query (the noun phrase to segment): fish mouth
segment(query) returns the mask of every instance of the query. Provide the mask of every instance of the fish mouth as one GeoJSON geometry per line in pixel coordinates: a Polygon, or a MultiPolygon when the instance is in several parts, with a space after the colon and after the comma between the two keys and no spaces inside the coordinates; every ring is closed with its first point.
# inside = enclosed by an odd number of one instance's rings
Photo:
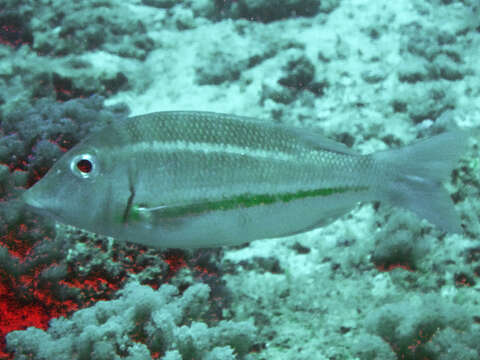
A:
{"type": "Polygon", "coordinates": [[[60,220],[60,216],[44,205],[46,204],[40,200],[28,189],[21,197],[27,209],[39,215],[45,216],[59,220],[60,220]]]}
{"type": "Polygon", "coordinates": [[[28,190],[22,194],[21,198],[26,205],[33,210],[37,210],[37,211],[45,209],[44,208],[44,206],[32,192],[31,188],[30,190],[28,190]]]}
{"type": "Polygon", "coordinates": [[[36,199],[26,192],[22,197],[23,200],[27,207],[33,209],[31,210],[36,210],[38,211],[42,209],[43,209],[43,207],[41,203],[36,199]]]}

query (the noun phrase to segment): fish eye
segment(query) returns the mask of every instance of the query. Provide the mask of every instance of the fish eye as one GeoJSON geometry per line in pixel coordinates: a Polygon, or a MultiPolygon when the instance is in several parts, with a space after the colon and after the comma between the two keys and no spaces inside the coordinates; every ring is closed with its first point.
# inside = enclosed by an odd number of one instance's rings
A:
{"type": "Polygon", "coordinates": [[[76,164],[77,167],[79,171],[86,174],[86,173],[90,173],[93,167],[93,165],[91,161],[87,159],[80,159],[76,164]]]}
{"type": "Polygon", "coordinates": [[[84,179],[93,177],[98,171],[97,167],[97,162],[95,156],[91,154],[82,154],[74,157],[71,161],[70,165],[70,169],[74,175],[84,179]]]}

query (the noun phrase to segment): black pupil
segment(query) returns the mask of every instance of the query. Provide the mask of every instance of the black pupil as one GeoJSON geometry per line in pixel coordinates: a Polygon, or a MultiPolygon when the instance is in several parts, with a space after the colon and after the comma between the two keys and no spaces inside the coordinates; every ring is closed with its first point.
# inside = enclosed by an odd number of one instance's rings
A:
{"type": "Polygon", "coordinates": [[[77,162],[77,168],[83,173],[90,173],[92,170],[92,165],[91,161],[86,159],[83,159],[77,162]]]}

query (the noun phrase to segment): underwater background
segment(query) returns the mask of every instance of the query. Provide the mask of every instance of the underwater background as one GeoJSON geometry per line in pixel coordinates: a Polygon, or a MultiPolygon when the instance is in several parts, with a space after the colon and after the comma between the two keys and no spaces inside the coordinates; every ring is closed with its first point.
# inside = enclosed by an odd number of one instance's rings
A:
{"type": "Polygon", "coordinates": [[[375,203],[360,204],[355,210],[326,227],[282,239],[258,240],[242,246],[208,249],[160,251],[91,234],[27,212],[18,198],[47,172],[55,161],[85,136],[127,116],[167,110],[202,110],[237,114],[316,130],[364,154],[393,148],[458,127],[480,127],[480,4],[478,0],[182,0],[63,0],[2,0],[0,9],[0,359],[202,359],[292,359],[296,360],[397,359],[480,360],[480,169],[478,138],[473,138],[447,186],[462,221],[464,234],[446,234],[408,211],[375,203]]]}

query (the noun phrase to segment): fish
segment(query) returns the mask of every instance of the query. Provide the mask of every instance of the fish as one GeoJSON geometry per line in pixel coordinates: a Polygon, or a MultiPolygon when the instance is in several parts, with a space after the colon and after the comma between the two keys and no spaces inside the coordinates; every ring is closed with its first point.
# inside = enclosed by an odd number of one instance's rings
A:
{"type": "Polygon", "coordinates": [[[29,209],[62,223],[120,240],[157,248],[195,248],[237,245],[259,239],[278,238],[297,234],[327,225],[350,211],[361,202],[380,201],[412,211],[445,232],[462,233],[461,222],[450,197],[443,185],[467,148],[468,132],[460,129],[443,133],[407,146],[363,155],[315,131],[246,117],[210,112],[186,111],[165,111],[136,116],[115,122],[88,136],[63,155],[39,181],[23,193],[22,199],[29,209]]]}

